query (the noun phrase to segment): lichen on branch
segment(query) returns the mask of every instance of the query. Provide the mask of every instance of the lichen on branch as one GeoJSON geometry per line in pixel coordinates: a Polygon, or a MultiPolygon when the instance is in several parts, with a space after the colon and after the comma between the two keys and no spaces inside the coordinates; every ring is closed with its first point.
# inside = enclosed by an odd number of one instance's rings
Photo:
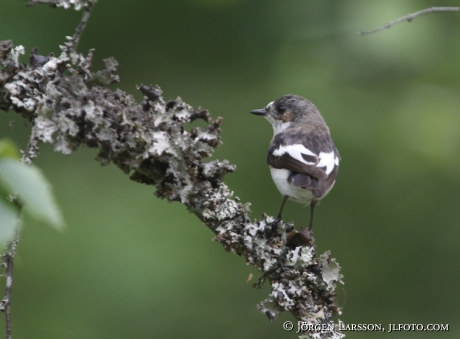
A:
{"type": "Polygon", "coordinates": [[[46,4],[52,7],[61,7],[67,9],[72,8],[76,10],[79,10],[86,7],[86,6],[90,6],[94,4],[98,0],[29,0],[27,4],[29,6],[33,6],[39,4],[46,4]]]}
{"type": "MultiPolygon", "coordinates": [[[[0,46],[0,61],[3,67],[0,73],[0,110],[13,109],[32,125],[29,144],[24,155],[25,162],[31,162],[38,154],[40,143],[53,143],[55,151],[70,154],[81,146],[98,149],[97,160],[103,165],[114,164],[134,181],[155,187],[156,196],[181,203],[215,234],[215,240],[221,243],[226,250],[243,256],[247,263],[256,267],[263,273],[255,287],[261,287],[265,281],[272,287],[269,296],[257,306],[272,321],[283,311],[291,312],[297,320],[310,324],[333,324],[333,316],[342,313],[335,300],[335,284],[341,281],[340,267],[328,252],[318,256],[315,250],[314,239],[294,229],[294,225],[276,221],[272,216],[263,215],[261,220],[251,220],[249,203],[242,203],[224,183],[223,179],[226,174],[235,171],[236,167],[225,160],[207,160],[221,143],[220,134],[222,118],[212,119],[206,109],[195,109],[178,98],[174,100],[164,100],[160,87],[142,85],[137,88],[145,97],[139,104],[131,95],[120,90],[109,90],[106,85],[120,81],[116,73],[117,62],[112,57],[105,60],[105,69],[95,72],[91,70],[92,50],[86,56],[75,52],[72,43],[63,44],[60,56],[41,56],[35,48],[30,55],[30,65],[19,63],[18,55],[24,52],[23,46],[14,47],[11,41],[1,41],[0,46]],[[197,119],[206,122],[204,127],[194,126],[197,119]]],[[[312,338],[342,338],[343,334],[336,330],[327,332],[305,332],[312,338]]]]}

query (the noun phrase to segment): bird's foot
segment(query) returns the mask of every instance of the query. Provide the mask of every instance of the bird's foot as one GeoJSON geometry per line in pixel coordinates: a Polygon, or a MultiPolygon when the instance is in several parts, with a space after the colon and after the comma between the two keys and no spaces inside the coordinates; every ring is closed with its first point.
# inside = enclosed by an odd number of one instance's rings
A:
{"type": "Polygon", "coordinates": [[[274,220],[273,224],[279,225],[282,220],[281,214],[278,214],[276,218],[274,220]]]}

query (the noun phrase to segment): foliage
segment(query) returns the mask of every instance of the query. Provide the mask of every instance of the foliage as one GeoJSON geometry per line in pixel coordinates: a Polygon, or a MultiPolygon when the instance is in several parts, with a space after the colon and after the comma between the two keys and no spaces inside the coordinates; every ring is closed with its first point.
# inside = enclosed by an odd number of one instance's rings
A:
{"type": "Polygon", "coordinates": [[[50,185],[43,174],[36,166],[30,165],[26,165],[21,163],[18,150],[12,142],[7,139],[2,139],[0,142],[0,220],[2,221],[0,229],[0,242],[4,244],[13,237],[15,228],[18,222],[18,204],[26,207],[22,210],[35,219],[40,220],[59,230],[65,225],[60,211],[53,196],[50,185]]]}

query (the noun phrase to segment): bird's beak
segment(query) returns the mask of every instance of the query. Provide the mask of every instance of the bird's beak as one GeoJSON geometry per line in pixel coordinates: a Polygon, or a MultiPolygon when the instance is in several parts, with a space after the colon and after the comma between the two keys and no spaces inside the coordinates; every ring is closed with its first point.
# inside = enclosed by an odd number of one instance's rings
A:
{"type": "Polygon", "coordinates": [[[263,109],[259,109],[253,110],[249,113],[253,114],[263,116],[267,114],[267,110],[265,108],[263,109]]]}

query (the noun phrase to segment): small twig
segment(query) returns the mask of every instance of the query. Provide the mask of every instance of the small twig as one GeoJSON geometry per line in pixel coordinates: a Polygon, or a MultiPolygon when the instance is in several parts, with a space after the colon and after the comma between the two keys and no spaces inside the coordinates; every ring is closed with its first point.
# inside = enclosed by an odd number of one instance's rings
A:
{"type": "Polygon", "coordinates": [[[56,7],[59,2],[58,0],[30,0],[26,5],[30,7],[35,5],[38,4],[47,4],[51,6],[56,7]]]}
{"type": "Polygon", "coordinates": [[[21,161],[22,163],[27,165],[31,165],[34,158],[36,158],[39,152],[39,144],[34,135],[31,135],[25,151],[20,150],[22,154],[21,161]]]}
{"type": "Polygon", "coordinates": [[[82,18],[76,29],[71,41],[71,50],[76,53],[76,49],[80,39],[85,29],[86,25],[89,20],[90,15],[93,8],[94,4],[90,2],[89,1],[85,7],[82,18]]]}
{"type": "Polygon", "coordinates": [[[17,205],[19,206],[17,223],[14,237],[9,244],[6,252],[2,255],[1,266],[5,268],[5,273],[2,275],[6,277],[6,288],[5,295],[0,304],[0,311],[5,312],[6,316],[6,339],[12,339],[12,331],[11,308],[10,309],[11,301],[11,296],[13,281],[13,271],[14,257],[16,253],[17,245],[20,240],[19,236],[20,220],[20,214],[23,207],[19,204],[17,205]]]}
{"type": "Polygon", "coordinates": [[[75,52],[80,39],[84,31],[94,5],[98,0],[87,0],[69,1],[47,0],[30,0],[27,4],[27,6],[33,6],[39,4],[46,4],[52,7],[62,7],[67,8],[72,7],[77,10],[84,9],[83,15],[81,20],[77,27],[75,32],[70,41],[67,45],[70,52],[75,52]]]}
{"type": "Polygon", "coordinates": [[[376,29],[369,31],[359,31],[358,33],[362,35],[372,34],[373,33],[386,29],[390,28],[395,25],[405,21],[410,22],[414,19],[422,15],[427,14],[438,12],[456,11],[460,11],[460,7],[433,7],[431,8],[425,9],[408,15],[388,23],[376,29]]]}

